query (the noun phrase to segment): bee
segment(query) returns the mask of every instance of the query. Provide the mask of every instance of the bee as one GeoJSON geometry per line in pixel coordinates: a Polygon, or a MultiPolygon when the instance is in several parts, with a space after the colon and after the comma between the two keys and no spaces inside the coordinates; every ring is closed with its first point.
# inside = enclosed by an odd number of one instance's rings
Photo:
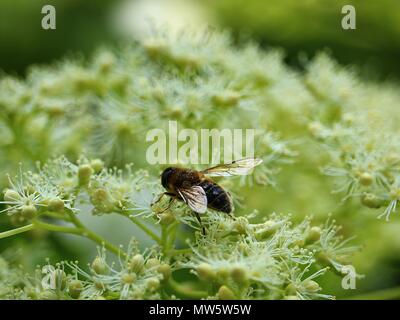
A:
{"type": "Polygon", "coordinates": [[[198,221],[202,228],[203,234],[205,234],[205,229],[202,225],[199,214],[205,213],[208,208],[231,215],[233,208],[232,198],[229,193],[225,191],[222,187],[212,180],[210,177],[224,177],[242,175],[247,175],[256,166],[262,163],[262,160],[257,158],[246,158],[234,161],[228,164],[222,164],[200,171],[186,168],[174,167],[169,167],[164,170],[161,175],[161,184],[167,190],[159,198],[156,202],[160,201],[163,196],[166,195],[171,197],[167,208],[162,211],[163,212],[169,209],[175,199],[181,201],[187,204],[194,213],[198,221]]]}

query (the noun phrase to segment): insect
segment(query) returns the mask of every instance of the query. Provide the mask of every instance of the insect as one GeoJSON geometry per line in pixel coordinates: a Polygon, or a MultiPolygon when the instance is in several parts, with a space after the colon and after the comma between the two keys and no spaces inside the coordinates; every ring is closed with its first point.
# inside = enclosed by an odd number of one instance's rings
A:
{"type": "Polygon", "coordinates": [[[228,164],[222,164],[200,171],[186,168],[170,167],[164,170],[161,175],[161,181],[162,185],[166,190],[159,198],[156,202],[160,201],[164,195],[170,196],[170,202],[167,208],[161,212],[168,210],[175,199],[185,202],[191,208],[200,224],[202,226],[203,234],[205,234],[205,229],[202,225],[199,214],[205,213],[208,208],[231,215],[233,209],[233,205],[231,197],[225,190],[211,179],[208,177],[223,177],[249,174],[252,169],[263,161],[257,158],[244,158],[228,164]]]}

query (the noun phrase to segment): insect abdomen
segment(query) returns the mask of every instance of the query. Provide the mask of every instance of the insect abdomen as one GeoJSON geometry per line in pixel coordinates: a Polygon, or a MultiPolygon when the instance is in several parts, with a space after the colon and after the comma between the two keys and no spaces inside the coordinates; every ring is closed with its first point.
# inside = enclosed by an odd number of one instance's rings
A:
{"type": "Polygon", "coordinates": [[[199,184],[204,190],[206,194],[207,198],[207,206],[212,209],[226,213],[232,213],[232,207],[231,200],[227,192],[223,189],[217,184],[209,180],[205,180],[199,184]]]}

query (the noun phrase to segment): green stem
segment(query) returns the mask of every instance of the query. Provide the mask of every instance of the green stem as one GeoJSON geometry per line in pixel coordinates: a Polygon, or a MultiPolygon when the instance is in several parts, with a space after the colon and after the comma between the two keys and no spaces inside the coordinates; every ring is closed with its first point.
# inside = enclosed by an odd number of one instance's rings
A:
{"type": "Polygon", "coordinates": [[[58,213],[49,211],[45,211],[47,212],[44,212],[41,214],[49,217],[66,221],[70,222],[72,220],[69,217],[63,214],[58,213]]]}
{"type": "Polygon", "coordinates": [[[177,282],[171,277],[168,280],[167,284],[169,288],[175,292],[177,296],[181,298],[198,299],[204,298],[208,296],[208,293],[204,291],[200,291],[192,289],[193,288],[183,286],[177,282]]]}
{"type": "Polygon", "coordinates": [[[66,233],[82,235],[80,230],[76,228],[63,226],[51,224],[39,221],[40,220],[35,220],[33,224],[37,227],[43,229],[50,231],[66,233]]]}
{"type": "Polygon", "coordinates": [[[43,222],[36,220],[33,224],[39,228],[45,229],[51,231],[72,234],[79,235],[87,238],[103,246],[110,251],[118,255],[126,256],[126,253],[122,249],[115,246],[95,233],[89,230],[78,220],[78,222],[74,223],[76,227],[70,227],[51,224],[43,222]]]}
{"type": "Polygon", "coordinates": [[[149,236],[155,241],[159,244],[161,244],[161,240],[159,236],[154,233],[154,232],[138,219],[128,214],[122,213],[118,213],[121,215],[128,218],[129,219],[141,229],[149,236]]]}
{"type": "Polygon", "coordinates": [[[163,256],[166,258],[168,253],[168,243],[167,245],[168,238],[167,227],[164,225],[162,225],[161,232],[161,244],[160,244],[162,247],[163,256]]]}
{"type": "Polygon", "coordinates": [[[169,237],[167,244],[168,248],[168,250],[173,249],[174,249],[174,247],[176,236],[176,230],[178,225],[178,221],[176,221],[172,223],[167,230],[169,237]]]}
{"type": "Polygon", "coordinates": [[[355,295],[347,297],[342,298],[348,300],[384,300],[399,299],[400,297],[400,287],[396,287],[392,288],[380,290],[379,290],[372,292],[355,295]]]}
{"type": "Polygon", "coordinates": [[[18,234],[35,229],[33,224],[30,224],[19,228],[17,228],[3,232],[0,233],[0,239],[1,239],[18,234]]]}

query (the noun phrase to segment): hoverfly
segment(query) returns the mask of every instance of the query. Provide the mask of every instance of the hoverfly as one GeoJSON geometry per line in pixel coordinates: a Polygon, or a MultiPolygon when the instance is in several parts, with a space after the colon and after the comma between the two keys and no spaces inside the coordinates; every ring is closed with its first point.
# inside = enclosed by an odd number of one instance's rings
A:
{"type": "Polygon", "coordinates": [[[228,164],[222,164],[200,171],[185,168],[173,167],[166,168],[161,175],[161,181],[162,185],[166,190],[159,198],[156,202],[160,201],[164,195],[171,196],[169,206],[163,212],[169,209],[175,199],[185,202],[191,208],[200,224],[205,235],[205,229],[202,225],[199,214],[205,213],[208,208],[231,215],[233,209],[233,205],[231,197],[224,189],[208,177],[223,177],[249,174],[254,167],[262,163],[262,160],[257,158],[244,158],[228,164]]]}

